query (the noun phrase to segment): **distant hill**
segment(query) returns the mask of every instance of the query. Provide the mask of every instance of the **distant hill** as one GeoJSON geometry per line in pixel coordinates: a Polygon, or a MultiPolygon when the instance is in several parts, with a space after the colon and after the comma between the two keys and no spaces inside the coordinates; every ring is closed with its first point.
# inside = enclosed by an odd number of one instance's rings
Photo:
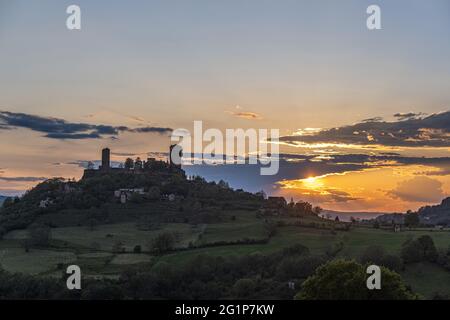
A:
{"type": "Polygon", "coordinates": [[[7,198],[9,197],[5,196],[0,195],[0,206],[1,206],[6,198],[7,198]]]}
{"type": "Polygon", "coordinates": [[[442,201],[440,205],[427,206],[423,207],[418,210],[419,217],[422,222],[430,224],[437,224],[450,225],[450,196],[442,201]]]}
{"type": "Polygon", "coordinates": [[[377,218],[377,217],[385,214],[386,213],[378,212],[343,212],[339,211],[327,210],[326,209],[322,212],[321,216],[325,218],[331,219],[335,219],[336,216],[338,216],[340,221],[348,222],[351,221],[352,217],[358,220],[369,220],[377,218]]]}
{"type": "Polygon", "coordinates": [[[394,213],[390,214],[384,214],[377,217],[376,216],[376,221],[377,221],[382,224],[396,224],[403,225],[404,223],[404,214],[402,213],[394,213]]]}
{"type": "MultiPolygon", "coordinates": [[[[450,225],[450,197],[442,200],[441,204],[429,206],[425,206],[419,209],[417,212],[419,216],[421,223],[432,225],[450,225]]],[[[381,223],[387,223],[404,224],[404,214],[394,213],[392,214],[384,214],[377,217],[376,216],[376,220],[381,223]]]]}

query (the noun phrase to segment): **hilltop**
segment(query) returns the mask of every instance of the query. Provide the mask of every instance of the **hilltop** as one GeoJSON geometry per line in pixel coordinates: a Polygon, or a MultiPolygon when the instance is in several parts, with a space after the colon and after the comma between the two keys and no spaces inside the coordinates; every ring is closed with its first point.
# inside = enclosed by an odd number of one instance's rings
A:
{"type": "Polygon", "coordinates": [[[241,190],[237,191],[232,189],[224,182],[207,182],[199,177],[185,177],[183,170],[163,166],[159,168],[147,171],[130,169],[125,171],[92,173],[78,181],[67,180],[60,178],[50,179],[39,184],[24,194],[21,198],[9,203],[0,210],[0,225],[3,233],[16,229],[22,229],[36,222],[43,223],[53,227],[65,227],[142,220],[143,215],[136,214],[143,208],[153,211],[154,215],[161,212],[160,221],[203,223],[210,221],[220,221],[223,209],[242,208],[256,210],[261,207],[263,200],[260,195],[248,193],[241,190]]]}
{"type": "Polygon", "coordinates": [[[419,209],[418,212],[420,218],[424,223],[438,225],[436,224],[445,225],[450,225],[450,197],[442,200],[441,204],[430,206],[426,206],[419,209]]]}

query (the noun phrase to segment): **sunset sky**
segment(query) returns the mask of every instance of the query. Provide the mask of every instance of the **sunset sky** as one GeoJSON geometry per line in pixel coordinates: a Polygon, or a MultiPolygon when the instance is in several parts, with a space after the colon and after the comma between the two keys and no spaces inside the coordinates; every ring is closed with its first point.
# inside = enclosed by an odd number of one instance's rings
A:
{"type": "Polygon", "coordinates": [[[146,158],[149,152],[168,152],[171,128],[191,128],[194,120],[203,120],[205,128],[278,128],[282,136],[280,170],[278,176],[262,177],[255,166],[186,167],[188,173],[198,173],[210,179],[227,179],[233,187],[307,200],[328,209],[348,211],[404,211],[439,202],[450,193],[450,4],[449,0],[345,1],[256,0],[240,1],[181,0],[177,1],[42,1],[0,0],[0,194],[18,194],[49,177],[80,178],[87,161],[99,160],[101,148],[108,146],[112,149],[114,161],[122,161],[128,156],[146,158]],[[82,30],[70,32],[66,27],[66,7],[72,4],[80,5],[82,12],[82,30]],[[374,2],[382,8],[382,30],[369,31],[366,27],[366,8],[374,2]]]}

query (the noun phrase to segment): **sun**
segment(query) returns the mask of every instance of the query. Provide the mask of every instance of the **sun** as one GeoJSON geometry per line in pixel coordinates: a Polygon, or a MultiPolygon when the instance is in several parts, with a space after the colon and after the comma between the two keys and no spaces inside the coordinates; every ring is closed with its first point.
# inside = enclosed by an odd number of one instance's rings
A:
{"type": "Polygon", "coordinates": [[[319,180],[321,179],[318,177],[308,177],[308,178],[301,180],[305,188],[309,189],[310,190],[316,190],[321,188],[322,186],[323,188],[323,182],[319,180]]]}
{"type": "Polygon", "coordinates": [[[317,178],[315,177],[310,177],[303,180],[307,183],[313,183],[317,181],[317,178]]]}

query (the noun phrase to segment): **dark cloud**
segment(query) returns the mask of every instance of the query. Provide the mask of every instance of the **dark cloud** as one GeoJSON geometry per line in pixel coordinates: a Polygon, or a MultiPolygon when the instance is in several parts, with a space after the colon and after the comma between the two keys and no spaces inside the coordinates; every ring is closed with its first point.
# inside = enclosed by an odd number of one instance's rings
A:
{"type": "Polygon", "coordinates": [[[331,188],[325,188],[319,191],[316,191],[308,189],[302,189],[301,187],[296,189],[296,193],[301,193],[303,198],[310,202],[317,203],[345,203],[351,201],[361,200],[360,198],[354,197],[347,192],[331,188]]]}
{"type": "Polygon", "coordinates": [[[102,138],[100,134],[96,132],[92,132],[90,133],[49,133],[45,135],[45,137],[53,139],[70,140],[94,139],[102,138]]]}
{"type": "MultiPolygon", "coordinates": [[[[276,175],[270,176],[261,176],[260,171],[261,165],[243,164],[234,164],[212,165],[205,164],[197,165],[185,165],[183,167],[188,175],[199,175],[204,177],[210,181],[218,181],[225,178],[233,188],[242,188],[249,191],[256,192],[262,189],[269,193],[271,193],[278,188],[280,181],[302,179],[329,174],[336,174],[374,168],[414,165],[422,165],[430,167],[430,171],[422,173],[418,172],[417,174],[430,175],[439,173],[444,175],[450,167],[450,157],[425,158],[419,157],[405,157],[394,155],[378,155],[350,154],[334,155],[328,158],[319,158],[315,155],[279,154],[279,171],[276,175]]],[[[326,201],[333,202],[343,202],[357,200],[348,194],[342,193],[342,191],[330,188],[326,190],[326,201]]],[[[314,196],[318,199],[320,195],[318,194],[314,196]]]]}
{"type": "Polygon", "coordinates": [[[378,122],[383,121],[383,118],[381,117],[372,117],[374,118],[363,119],[362,122],[378,122]]]}
{"type": "Polygon", "coordinates": [[[389,156],[400,156],[400,155],[399,153],[391,152],[380,152],[380,155],[389,156]]]}
{"type": "Polygon", "coordinates": [[[147,127],[131,128],[124,126],[117,126],[101,125],[82,123],[73,123],[61,119],[49,117],[44,117],[21,113],[16,113],[5,111],[0,111],[0,130],[19,128],[25,128],[45,134],[44,137],[63,140],[72,139],[80,140],[85,139],[98,139],[107,136],[114,138],[122,132],[141,133],[154,133],[163,134],[170,133],[173,129],[162,127],[147,127]]]}
{"type": "Polygon", "coordinates": [[[287,161],[280,158],[279,165],[279,171],[276,175],[270,176],[265,176],[260,174],[261,164],[234,164],[212,165],[203,164],[201,165],[187,165],[182,167],[188,175],[199,175],[210,181],[218,181],[225,178],[233,188],[242,188],[249,191],[255,192],[263,189],[267,192],[273,191],[279,181],[286,180],[299,179],[333,173],[343,173],[349,171],[358,171],[369,167],[369,165],[357,163],[352,163],[340,164],[329,162],[316,162],[307,160],[298,162],[287,161]]]}
{"type": "Polygon", "coordinates": [[[450,166],[450,157],[432,157],[428,158],[422,157],[406,157],[393,153],[386,155],[386,153],[382,153],[379,155],[355,154],[338,154],[322,158],[320,156],[312,155],[279,154],[279,158],[288,161],[297,161],[295,160],[304,161],[319,161],[323,163],[334,164],[356,164],[371,167],[406,165],[425,165],[438,168],[450,166]]]}
{"type": "Polygon", "coordinates": [[[407,120],[420,118],[426,115],[425,113],[420,112],[418,113],[411,112],[407,113],[398,113],[394,114],[394,118],[395,117],[399,120],[407,120]]]}
{"type": "Polygon", "coordinates": [[[172,130],[171,128],[153,127],[139,127],[141,128],[127,129],[122,131],[127,131],[137,133],[157,133],[162,134],[171,132],[172,130]]]}
{"type": "Polygon", "coordinates": [[[295,145],[303,143],[336,143],[366,145],[377,145],[394,146],[417,147],[427,146],[438,147],[450,147],[450,111],[442,113],[435,114],[422,118],[409,118],[406,120],[390,122],[380,121],[369,121],[347,126],[323,130],[314,134],[301,136],[297,135],[280,137],[280,140],[286,143],[295,145]]]}
{"type": "Polygon", "coordinates": [[[47,180],[47,178],[45,177],[6,177],[0,176],[0,180],[10,182],[37,182],[47,180]]]}

